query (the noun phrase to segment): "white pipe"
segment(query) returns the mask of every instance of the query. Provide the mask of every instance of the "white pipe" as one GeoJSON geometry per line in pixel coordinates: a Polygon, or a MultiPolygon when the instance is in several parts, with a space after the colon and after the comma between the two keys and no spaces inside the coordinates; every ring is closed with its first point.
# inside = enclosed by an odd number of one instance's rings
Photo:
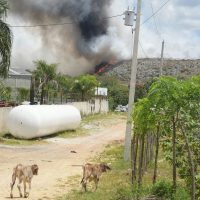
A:
{"type": "Polygon", "coordinates": [[[80,124],[81,120],[81,116],[79,110],[73,106],[69,105],[23,105],[16,107],[11,110],[8,116],[7,123],[7,127],[10,133],[17,138],[28,139],[45,136],[58,132],[66,130],[73,130],[77,128],[80,124]]]}

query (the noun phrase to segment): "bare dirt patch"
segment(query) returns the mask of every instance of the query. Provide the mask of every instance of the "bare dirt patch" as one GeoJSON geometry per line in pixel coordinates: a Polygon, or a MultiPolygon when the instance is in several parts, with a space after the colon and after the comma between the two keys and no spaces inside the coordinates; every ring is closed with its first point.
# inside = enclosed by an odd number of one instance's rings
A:
{"type": "MultiPolygon", "coordinates": [[[[67,193],[71,189],[69,181],[71,176],[77,176],[82,174],[82,169],[79,167],[74,167],[71,165],[79,165],[83,164],[103,150],[106,145],[110,143],[123,140],[125,131],[125,117],[118,117],[114,114],[109,120],[96,122],[98,125],[98,129],[92,127],[92,125],[88,122],[90,135],[84,137],[68,138],[61,138],[57,137],[48,139],[48,143],[38,145],[24,146],[12,146],[0,145],[0,188],[1,186],[0,195],[0,200],[9,199],[10,185],[12,170],[15,165],[19,163],[26,164],[39,164],[39,175],[33,178],[31,193],[29,199],[33,200],[46,199],[52,200],[67,193]]],[[[14,197],[20,197],[15,186],[14,197]]]]}

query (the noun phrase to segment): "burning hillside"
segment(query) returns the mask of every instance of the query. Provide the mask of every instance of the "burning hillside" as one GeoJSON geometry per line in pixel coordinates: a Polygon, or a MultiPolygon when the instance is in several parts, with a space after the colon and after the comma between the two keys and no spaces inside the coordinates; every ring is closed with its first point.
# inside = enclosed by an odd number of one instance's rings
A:
{"type": "MultiPolygon", "coordinates": [[[[180,79],[181,79],[195,75],[200,74],[200,61],[199,59],[195,60],[183,60],[169,59],[165,59],[164,62],[163,71],[163,75],[168,75],[176,77],[180,79]]],[[[120,80],[127,83],[128,84],[130,79],[131,69],[131,61],[129,60],[125,60],[127,61],[122,61],[114,63],[105,62],[100,64],[96,66],[96,73],[99,74],[113,75],[117,76],[120,80]]],[[[160,67],[160,59],[158,58],[146,58],[144,59],[138,59],[138,61],[137,82],[140,84],[159,76],[160,70],[159,65],[160,67]]]]}

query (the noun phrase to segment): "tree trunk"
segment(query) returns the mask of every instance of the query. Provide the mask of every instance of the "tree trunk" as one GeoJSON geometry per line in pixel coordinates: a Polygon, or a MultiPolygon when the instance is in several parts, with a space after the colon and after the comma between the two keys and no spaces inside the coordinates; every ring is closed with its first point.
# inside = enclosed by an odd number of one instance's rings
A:
{"type": "Polygon", "coordinates": [[[31,80],[30,93],[30,104],[33,105],[34,105],[35,89],[35,79],[34,75],[31,76],[31,80]]]}
{"type": "Polygon", "coordinates": [[[137,170],[137,161],[138,149],[138,145],[139,139],[138,138],[140,137],[136,136],[136,140],[134,152],[134,174],[133,174],[135,181],[136,179],[136,175],[137,173],[136,174],[137,170]]]}
{"type": "Polygon", "coordinates": [[[176,168],[176,125],[175,118],[174,115],[172,119],[173,131],[172,141],[173,147],[173,188],[175,192],[176,189],[176,181],[177,177],[176,168]]]}
{"type": "Polygon", "coordinates": [[[43,103],[48,104],[49,104],[49,90],[47,90],[46,95],[46,99],[45,97],[46,101],[43,103]]]}
{"type": "Polygon", "coordinates": [[[142,175],[144,175],[145,171],[146,173],[147,167],[147,136],[145,136],[144,139],[144,147],[143,160],[143,168],[142,175]]]}
{"type": "Polygon", "coordinates": [[[63,102],[63,92],[61,90],[61,97],[60,95],[61,99],[61,105],[63,102]]]}
{"type": "Polygon", "coordinates": [[[84,91],[81,91],[81,100],[84,101],[84,91]]]}
{"type": "Polygon", "coordinates": [[[132,175],[131,179],[132,185],[134,182],[134,178],[135,180],[134,173],[134,157],[135,157],[134,153],[135,141],[136,137],[135,133],[134,133],[131,145],[131,161],[132,175]]]}
{"type": "Polygon", "coordinates": [[[146,148],[145,152],[146,156],[144,157],[146,157],[145,170],[146,172],[147,170],[147,168],[150,160],[149,157],[149,153],[150,145],[149,141],[150,135],[148,134],[146,138],[146,148]]]}
{"type": "Polygon", "coordinates": [[[138,186],[140,187],[142,183],[142,178],[143,166],[143,162],[144,148],[144,135],[142,135],[140,141],[140,156],[139,161],[138,174],[139,172],[138,177],[138,186]]]}
{"type": "Polygon", "coordinates": [[[160,124],[157,125],[156,141],[156,147],[155,158],[154,173],[153,180],[153,184],[155,184],[157,179],[157,171],[158,161],[159,147],[159,143],[160,129],[160,124]]]}
{"type": "Polygon", "coordinates": [[[152,135],[150,139],[150,160],[152,161],[154,157],[154,135],[152,135]]]}
{"type": "Polygon", "coordinates": [[[42,86],[41,91],[40,104],[42,105],[44,102],[44,94],[45,96],[44,86],[42,86]]]}
{"type": "Polygon", "coordinates": [[[181,127],[181,131],[184,137],[185,143],[186,143],[186,147],[188,152],[188,158],[190,165],[191,172],[192,178],[191,194],[191,200],[195,200],[195,170],[192,153],[191,149],[189,145],[189,141],[187,136],[185,132],[186,131],[184,131],[182,126],[179,127],[181,127]]]}

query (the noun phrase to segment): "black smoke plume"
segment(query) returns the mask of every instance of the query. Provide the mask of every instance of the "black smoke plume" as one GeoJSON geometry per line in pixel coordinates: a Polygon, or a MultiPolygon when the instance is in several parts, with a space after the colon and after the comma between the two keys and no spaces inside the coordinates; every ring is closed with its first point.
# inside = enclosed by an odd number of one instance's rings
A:
{"type": "Polygon", "coordinates": [[[60,63],[62,66],[59,70],[72,75],[76,75],[91,70],[92,67],[104,60],[107,60],[114,56],[109,50],[109,45],[105,45],[101,48],[97,48],[99,39],[107,34],[108,28],[108,20],[104,19],[108,16],[108,8],[110,5],[112,0],[57,0],[59,1],[51,0],[10,0],[10,14],[17,19],[20,19],[20,22],[27,25],[48,24],[56,24],[68,22],[72,24],[68,24],[57,26],[52,26],[31,28],[26,30],[33,33],[37,30],[42,40],[42,49],[39,49],[43,52],[41,55],[45,56],[45,50],[48,55],[53,55],[56,62],[60,63]]]}

